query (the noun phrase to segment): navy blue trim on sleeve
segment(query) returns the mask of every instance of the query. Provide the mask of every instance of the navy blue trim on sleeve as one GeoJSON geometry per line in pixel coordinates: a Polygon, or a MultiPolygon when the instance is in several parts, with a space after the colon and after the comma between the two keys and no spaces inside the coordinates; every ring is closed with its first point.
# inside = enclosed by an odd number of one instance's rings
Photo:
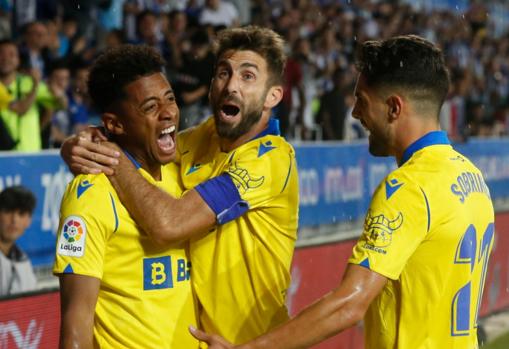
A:
{"type": "Polygon", "coordinates": [[[249,208],[249,203],[242,199],[236,187],[231,178],[228,174],[225,173],[200,184],[195,188],[202,198],[215,213],[218,224],[224,224],[233,220],[243,215],[249,208]]]}

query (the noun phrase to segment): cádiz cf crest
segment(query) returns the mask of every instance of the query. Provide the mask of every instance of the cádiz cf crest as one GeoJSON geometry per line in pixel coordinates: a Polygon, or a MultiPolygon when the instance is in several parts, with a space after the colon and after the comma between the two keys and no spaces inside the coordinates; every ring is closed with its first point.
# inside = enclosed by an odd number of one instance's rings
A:
{"type": "Polygon", "coordinates": [[[366,217],[364,224],[364,230],[368,233],[367,236],[368,243],[375,247],[385,247],[390,245],[392,241],[392,233],[396,230],[402,225],[403,221],[403,216],[401,212],[399,212],[398,216],[391,220],[382,214],[374,216],[371,214],[371,210],[369,210],[366,217]]]}
{"type": "Polygon", "coordinates": [[[264,176],[257,178],[251,177],[246,169],[238,167],[236,163],[234,163],[229,166],[228,172],[238,190],[241,195],[245,193],[249,189],[258,188],[263,184],[264,180],[264,176]]]}

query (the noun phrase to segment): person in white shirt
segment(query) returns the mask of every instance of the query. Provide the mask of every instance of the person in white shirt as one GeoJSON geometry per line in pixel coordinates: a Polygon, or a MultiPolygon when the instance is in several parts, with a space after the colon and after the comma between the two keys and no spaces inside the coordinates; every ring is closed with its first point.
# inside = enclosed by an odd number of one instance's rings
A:
{"type": "Polygon", "coordinates": [[[32,215],[36,202],[36,198],[30,190],[21,186],[8,187],[0,193],[0,296],[10,295],[22,292],[32,291],[36,288],[37,281],[30,261],[28,257],[15,243],[24,233],[31,223],[32,219],[32,215]]]}

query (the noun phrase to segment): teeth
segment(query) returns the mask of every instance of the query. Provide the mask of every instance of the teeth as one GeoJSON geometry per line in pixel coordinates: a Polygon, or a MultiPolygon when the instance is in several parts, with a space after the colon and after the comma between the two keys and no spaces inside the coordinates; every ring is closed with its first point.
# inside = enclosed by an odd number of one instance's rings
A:
{"type": "Polygon", "coordinates": [[[175,125],[171,126],[163,130],[162,130],[161,134],[169,134],[175,131],[175,125]]]}

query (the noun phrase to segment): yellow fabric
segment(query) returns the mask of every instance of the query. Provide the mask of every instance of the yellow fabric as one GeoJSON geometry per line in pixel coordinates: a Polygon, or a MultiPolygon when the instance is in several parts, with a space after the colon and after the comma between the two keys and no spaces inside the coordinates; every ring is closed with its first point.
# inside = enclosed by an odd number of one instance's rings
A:
{"type": "Polygon", "coordinates": [[[285,298],[290,281],[290,268],[296,237],[298,218],[298,181],[294,150],[281,136],[268,135],[252,140],[229,153],[221,152],[213,118],[209,119],[195,128],[181,133],[177,143],[180,155],[182,181],[185,188],[190,189],[208,179],[223,173],[229,173],[238,188],[241,198],[249,203],[249,209],[245,214],[231,222],[216,227],[212,232],[204,233],[203,237],[191,241],[190,247],[193,270],[192,280],[193,288],[201,306],[200,323],[206,331],[220,334],[233,343],[245,342],[263,333],[288,319],[285,298]]]}
{"type": "MultiPolygon", "coordinates": [[[[39,107],[52,108],[56,107],[58,103],[49,90],[47,86],[44,82],[40,82],[37,88],[35,101],[24,115],[19,116],[14,112],[8,109],[2,110],[1,115],[11,135],[15,141],[19,141],[15,149],[21,151],[37,151],[41,149],[40,116],[39,107]]],[[[26,75],[18,74],[16,79],[7,87],[15,99],[23,99],[32,90],[33,82],[32,78],[26,75]]]]}
{"type": "Polygon", "coordinates": [[[480,295],[489,254],[492,249],[494,213],[488,190],[480,172],[470,161],[457,152],[449,145],[431,145],[416,152],[405,164],[388,175],[375,192],[364,225],[364,232],[355,247],[349,262],[362,265],[389,278],[387,285],[371,305],[365,317],[366,348],[390,349],[456,349],[477,348],[476,324],[480,295]]]}
{"type": "MultiPolygon", "coordinates": [[[[56,275],[69,272],[71,267],[74,274],[84,275],[100,279],[101,283],[95,313],[94,336],[98,348],[198,348],[198,343],[189,333],[187,327],[191,324],[197,324],[194,303],[189,279],[190,267],[187,255],[187,244],[166,248],[156,247],[144,233],[139,231],[137,226],[121,203],[112,186],[104,175],[79,175],[68,186],[62,202],[59,233],[56,250],[56,260],[53,271],[56,275]],[[71,222],[77,227],[78,233],[73,234],[67,227],[71,222]]],[[[163,166],[162,181],[157,182],[144,171],[140,170],[146,179],[175,196],[181,196],[181,189],[177,183],[178,170],[174,164],[163,166]]]]}
{"type": "Polygon", "coordinates": [[[10,102],[12,102],[14,98],[9,92],[7,88],[1,82],[0,85],[0,110],[8,109],[7,108],[10,102]]]}

